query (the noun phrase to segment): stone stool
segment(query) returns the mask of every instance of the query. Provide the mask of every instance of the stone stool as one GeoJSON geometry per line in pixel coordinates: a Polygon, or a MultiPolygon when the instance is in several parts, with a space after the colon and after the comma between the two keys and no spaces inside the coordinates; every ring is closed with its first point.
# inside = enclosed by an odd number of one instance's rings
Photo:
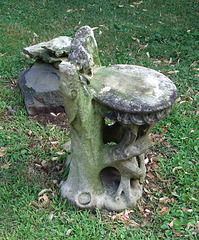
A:
{"type": "Polygon", "coordinates": [[[107,67],[94,67],[92,76],[86,77],[78,71],[76,66],[69,62],[62,62],[60,65],[61,79],[61,90],[64,101],[65,108],[71,129],[71,153],[70,157],[71,161],[69,174],[67,180],[61,183],[61,193],[63,197],[68,199],[69,202],[81,208],[103,208],[118,211],[135,206],[137,201],[142,195],[142,188],[145,176],[145,171],[144,154],[151,144],[148,136],[152,128],[156,122],[166,117],[171,112],[171,107],[177,96],[177,91],[175,86],[172,81],[162,74],[154,70],[143,67],[131,65],[115,65],[107,67]],[[108,119],[113,121],[106,121],[108,119]]]}

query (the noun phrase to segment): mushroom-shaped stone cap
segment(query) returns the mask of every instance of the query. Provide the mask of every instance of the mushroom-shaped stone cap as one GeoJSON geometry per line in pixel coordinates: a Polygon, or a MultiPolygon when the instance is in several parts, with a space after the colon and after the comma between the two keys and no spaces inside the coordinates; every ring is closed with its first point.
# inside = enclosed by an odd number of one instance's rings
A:
{"type": "Polygon", "coordinates": [[[160,111],[165,109],[172,105],[175,100],[177,96],[177,91],[176,87],[171,80],[164,75],[154,70],[139,66],[131,65],[111,65],[113,66],[96,68],[94,72],[93,78],[91,81],[91,87],[95,94],[96,100],[100,102],[103,105],[111,109],[127,113],[150,113],[160,111]]]}

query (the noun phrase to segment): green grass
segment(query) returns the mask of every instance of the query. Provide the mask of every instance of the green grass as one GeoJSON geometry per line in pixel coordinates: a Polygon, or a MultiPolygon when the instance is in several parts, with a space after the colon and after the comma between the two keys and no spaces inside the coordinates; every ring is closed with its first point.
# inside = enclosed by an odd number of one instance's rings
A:
{"type": "Polygon", "coordinates": [[[0,142],[0,239],[143,239],[197,239],[199,228],[198,205],[198,188],[199,176],[198,172],[199,146],[198,142],[199,134],[198,126],[199,66],[199,32],[198,28],[199,16],[199,2],[195,0],[153,0],[139,1],[119,0],[66,1],[34,0],[6,0],[0,2],[0,142]],[[123,222],[120,214],[114,219],[115,214],[104,211],[91,212],[87,210],[83,211],[67,205],[60,197],[58,184],[65,174],[63,170],[63,164],[68,153],[60,154],[63,150],[62,145],[69,140],[69,130],[52,121],[44,124],[36,118],[27,115],[17,81],[19,71],[27,68],[34,61],[25,57],[23,53],[23,47],[49,40],[60,35],[74,36],[76,30],[82,25],[89,25],[95,28],[95,36],[98,43],[100,58],[103,65],[116,64],[134,64],[152,68],[160,71],[172,79],[178,89],[178,99],[171,114],[163,121],[158,122],[153,130],[156,142],[154,146],[148,154],[150,160],[147,166],[147,175],[143,197],[134,212],[129,213],[129,219],[123,222]],[[38,200],[38,193],[44,189],[52,189],[46,195],[49,201],[41,203],[42,199],[38,200]],[[9,113],[7,106],[17,107],[17,112],[13,114],[9,113]],[[139,225],[135,226],[134,221],[139,225]]]}

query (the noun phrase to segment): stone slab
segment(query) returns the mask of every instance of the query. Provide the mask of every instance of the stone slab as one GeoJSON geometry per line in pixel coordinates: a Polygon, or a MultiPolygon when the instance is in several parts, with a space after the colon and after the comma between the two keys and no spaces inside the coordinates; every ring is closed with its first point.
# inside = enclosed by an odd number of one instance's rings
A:
{"type": "Polygon", "coordinates": [[[166,108],[170,107],[175,100],[177,96],[177,90],[173,82],[168,78],[164,75],[154,70],[139,66],[131,65],[112,65],[114,66],[95,68],[93,78],[91,81],[91,87],[97,100],[103,105],[108,107],[111,109],[127,113],[150,113],[166,109],[166,108]]]}
{"type": "Polygon", "coordinates": [[[64,110],[63,103],[63,99],[59,91],[60,79],[59,70],[54,67],[50,64],[46,63],[40,63],[36,62],[32,67],[23,71],[19,75],[19,85],[24,96],[24,100],[25,104],[28,114],[33,115],[52,112],[63,112],[64,110]]]}
{"type": "Polygon", "coordinates": [[[38,44],[24,48],[23,51],[31,57],[35,58],[36,59],[40,59],[48,63],[60,62],[68,59],[68,55],[70,51],[72,38],[71,38],[67,36],[61,36],[46,42],[42,42],[38,44]]]}

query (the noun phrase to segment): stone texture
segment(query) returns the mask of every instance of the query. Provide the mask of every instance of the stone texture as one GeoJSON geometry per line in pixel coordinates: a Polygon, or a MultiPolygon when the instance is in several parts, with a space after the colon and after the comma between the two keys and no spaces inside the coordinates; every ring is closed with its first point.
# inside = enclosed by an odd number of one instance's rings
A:
{"type": "Polygon", "coordinates": [[[151,124],[163,119],[171,112],[171,107],[177,96],[177,89],[171,80],[164,75],[154,70],[139,66],[131,65],[112,65],[114,66],[94,68],[94,77],[91,82],[91,87],[97,101],[98,101],[102,104],[101,113],[104,116],[112,120],[120,122],[124,124],[129,124],[134,123],[138,125],[151,124]]]}
{"type": "Polygon", "coordinates": [[[68,60],[76,65],[78,69],[81,73],[90,77],[92,76],[92,68],[95,66],[101,66],[100,62],[98,52],[97,44],[92,29],[88,26],[83,26],[76,32],[75,37],[72,41],[71,46],[71,51],[69,55],[68,60]]]}
{"type": "Polygon", "coordinates": [[[119,123],[117,123],[110,127],[104,124],[104,118],[101,114],[101,105],[96,101],[89,83],[79,76],[79,72],[75,65],[68,62],[64,62],[60,63],[61,81],[60,88],[63,96],[66,113],[68,117],[71,130],[71,152],[70,159],[67,160],[67,165],[70,161],[70,170],[69,175],[66,181],[60,184],[62,196],[75,205],[82,208],[106,208],[110,210],[114,210],[119,211],[126,208],[135,206],[137,201],[142,196],[142,185],[145,176],[144,153],[149,147],[151,143],[148,138],[151,128],[150,126],[139,126],[132,124],[127,127],[119,123]],[[105,145],[110,142],[115,142],[117,145],[105,145]]]}
{"type": "Polygon", "coordinates": [[[67,60],[71,45],[72,38],[65,36],[61,36],[47,42],[43,42],[32,46],[27,47],[23,49],[25,53],[32,57],[36,59],[40,59],[48,63],[60,62],[64,60],[67,60]]]}
{"type": "Polygon", "coordinates": [[[61,61],[68,60],[68,54],[69,56],[69,60],[75,64],[78,69],[81,76],[85,81],[89,80],[83,77],[86,76],[88,78],[92,76],[92,67],[101,65],[99,59],[97,45],[92,29],[88,26],[84,26],[78,30],[73,40],[69,37],[65,36],[61,36],[57,38],[51,40],[47,42],[43,42],[35,45],[24,48],[24,52],[34,58],[41,61],[39,66],[37,62],[30,70],[28,70],[20,73],[19,77],[19,81],[21,89],[24,95],[24,99],[27,110],[28,113],[32,115],[41,113],[46,112],[62,110],[63,106],[63,102],[58,91],[59,76],[59,72],[54,67],[58,68],[58,66],[61,61]],[[50,63],[50,65],[46,65],[45,63],[50,63]]]}
{"type": "Polygon", "coordinates": [[[165,109],[169,107],[175,100],[177,96],[177,90],[175,86],[171,80],[164,75],[154,70],[139,66],[131,65],[127,65],[115,65],[106,67],[96,68],[94,74],[91,86],[96,93],[96,99],[102,104],[112,109],[127,113],[151,113],[165,109]]]}
{"type": "Polygon", "coordinates": [[[37,62],[30,68],[20,72],[19,77],[19,85],[24,96],[24,100],[25,104],[28,114],[32,115],[50,112],[57,112],[64,111],[63,104],[63,99],[59,91],[60,79],[59,75],[60,75],[58,70],[50,64],[46,63],[37,62]]]}
{"type": "Polygon", "coordinates": [[[153,70],[136,66],[122,65],[111,66],[106,68],[100,67],[95,69],[92,79],[87,81],[79,75],[79,70],[75,65],[68,62],[60,63],[61,83],[60,87],[64,100],[65,109],[68,117],[71,129],[71,154],[66,163],[71,165],[69,175],[66,181],[61,183],[61,195],[73,204],[81,208],[103,208],[118,211],[135,206],[138,200],[142,195],[142,188],[145,176],[144,152],[150,147],[151,143],[148,136],[155,122],[166,116],[170,107],[175,100],[177,95],[175,85],[167,78],[163,75],[153,70]],[[117,113],[116,118],[116,123],[111,126],[105,125],[104,120],[104,116],[112,118],[106,113],[117,113]],[[116,143],[111,145],[105,145],[112,142],[116,143]]]}
{"type": "Polygon", "coordinates": [[[151,145],[148,136],[152,128],[157,121],[164,118],[171,111],[171,106],[177,96],[177,91],[175,85],[164,75],[156,71],[142,67],[130,65],[115,65],[107,67],[101,67],[96,50],[97,46],[95,42],[92,30],[86,25],[78,30],[72,42],[71,51],[68,58],[69,62],[62,62],[59,66],[61,76],[60,79],[60,88],[64,101],[65,110],[68,117],[71,130],[71,154],[67,160],[66,165],[70,164],[70,169],[68,177],[66,181],[60,183],[62,198],[67,198],[69,202],[81,208],[105,208],[109,210],[120,211],[125,209],[134,207],[139,199],[142,195],[142,189],[146,171],[144,161],[145,157],[144,154],[151,145]],[[107,117],[117,122],[110,126],[105,124],[104,117],[107,117]]]}

